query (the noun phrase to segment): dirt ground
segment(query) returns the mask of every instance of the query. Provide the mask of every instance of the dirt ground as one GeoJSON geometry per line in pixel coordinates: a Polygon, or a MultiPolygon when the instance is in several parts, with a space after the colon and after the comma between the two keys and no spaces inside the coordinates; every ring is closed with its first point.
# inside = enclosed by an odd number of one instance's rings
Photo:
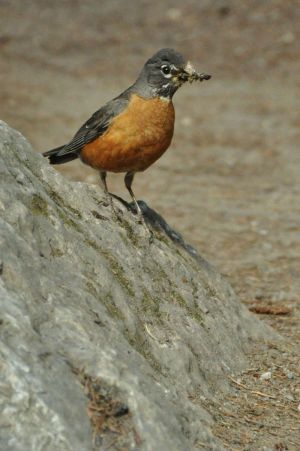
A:
{"type": "MultiPolygon", "coordinates": [[[[300,235],[299,231],[300,215],[300,154],[299,150],[300,132],[300,2],[280,0],[252,1],[223,0],[181,1],[139,1],[53,0],[0,0],[0,118],[21,131],[39,152],[66,142],[89,115],[132,83],[145,60],[160,48],[170,46],[179,50],[190,59],[199,70],[214,75],[210,82],[183,87],[174,100],[176,111],[176,129],[172,145],[163,158],[145,173],[136,177],[134,187],[136,195],[158,211],[228,278],[243,302],[256,312],[264,310],[259,316],[286,338],[280,344],[266,343],[252,350],[250,368],[241,375],[232,375],[231,382],[236,394],[213,404],[204,399],[193,401],[203,403],[216,419],[215,433],[228,450],[300,450],[300,325],[300,235]]],[[[58,168],[69,178],[97,183],[97,174],[80,163],[76,162],[58,168]]],[[[110,190],[128,199],[121,175],[113,175],[109,177],[110,190]]]]}

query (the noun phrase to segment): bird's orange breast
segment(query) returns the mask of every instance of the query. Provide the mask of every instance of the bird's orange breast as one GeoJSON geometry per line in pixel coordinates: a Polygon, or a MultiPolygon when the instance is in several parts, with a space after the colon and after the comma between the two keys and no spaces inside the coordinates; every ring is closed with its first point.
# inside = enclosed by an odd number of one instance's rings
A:
{"type": "Polygon", "coordinates": [[[102,135],[83,147],[80,156],[83,162],[97,169],[115,172],[143,171],[156,161],[165,151],[169,147],[173,135],[175,115],[174,109],[172,101],[157,98],[146,100],[133,93],[127,108],[113,120],[107,131],[102,135]]]}

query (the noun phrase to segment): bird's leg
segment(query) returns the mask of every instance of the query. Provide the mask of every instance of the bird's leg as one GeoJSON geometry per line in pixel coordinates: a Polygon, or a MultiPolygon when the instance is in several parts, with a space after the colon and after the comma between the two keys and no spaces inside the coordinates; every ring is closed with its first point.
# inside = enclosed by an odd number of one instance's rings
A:
{"type": "Polygon", "coordinates": [[[99,173],[101,182],[105,193],[105,195],[108,199],[108,196],[110,196],[108,190],[106,180],[107,175],[106,171],[100,171],[99,173]]]}
{"type": "Polygon", "coordinates": [[[148,227],[146,223],[141,209],[139,205],[131,188],[135,173],[133,172],[127,172],[124,179],[125,185],[130,194],[131,197],[133,201],[134,202],[138,217],[138,221],[143,224],[144,228],[146,229],[150,236],[150,243],[154,242],[153,241],[153,234],[151,230],[148,227]]]}
{"type": "Polygon", "coordinates": [[[101,181],[104,191],[106,198],[108,201],[114,214],[117,216],[117,214],[114,207],[112,197],[108,190],[107,185],[106,179],[107,175],[106,171],[101,171],[99,172],[101,181]]]}
{"type": "Polygon", "coordinates": [[[125,185],[130,194],[131,197],[135,205],[136,210],[138,215],[138,218],[140,222],[144,222],[144,220],[142,212],[137,202],[131,187],[134,177],[135,173],[133,172],[127,172],[124,179],[125,185]]]}

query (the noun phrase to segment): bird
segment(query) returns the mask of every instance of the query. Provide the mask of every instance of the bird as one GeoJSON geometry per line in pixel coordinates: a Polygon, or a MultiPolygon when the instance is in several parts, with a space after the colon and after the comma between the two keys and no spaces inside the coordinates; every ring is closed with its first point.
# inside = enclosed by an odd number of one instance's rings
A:
{"type": "Polygon", "coordinates": [[[139,220],[144,223],[143,214],[132,189],[133,180],[136,173],[144,171],[163,155],[171,143],[174,131],[175,113],[172,99],[176,91],[186,82],[209,80],[211,75],[196,72],[191,63],[184,58],[180,53],[170,48],[164,48],[155,53],[151,58],[147,60],[136,80],[132,85],[118,96],[109,101],[92,115],[79,129],[71,140],[66,144],[43,153],[49,160],[50,164],[63,164],[78,158],[84,163],[99,171],[100,177],[105,193],[108,197],[113,208],[112,198],[107,187],[107,172],[125,173],[125,185],[133,201],[139,220]]]}

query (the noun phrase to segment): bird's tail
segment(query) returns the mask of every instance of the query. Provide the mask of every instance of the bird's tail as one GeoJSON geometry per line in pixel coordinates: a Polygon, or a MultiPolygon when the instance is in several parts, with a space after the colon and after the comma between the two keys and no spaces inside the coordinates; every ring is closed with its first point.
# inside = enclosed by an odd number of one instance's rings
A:
{"type": "Polygon", "coordinates": [[[60,152],[65,148],[64,144],[63,146],[61,146],[43,153],[43,157],[48,157],[49,159],[50,164],[60,164],[68,162],[78,158],[78,154],[74,152],[70,152],[66,153],[60,152]]]}

